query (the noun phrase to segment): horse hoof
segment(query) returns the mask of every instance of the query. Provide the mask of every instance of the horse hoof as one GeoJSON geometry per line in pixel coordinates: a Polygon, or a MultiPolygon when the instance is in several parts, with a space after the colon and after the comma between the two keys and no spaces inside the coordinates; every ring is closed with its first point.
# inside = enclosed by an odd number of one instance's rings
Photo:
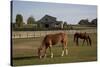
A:
{"type": "Polygon", "coordinates": [[[50,57],[53,58],[53,56],[50,57]]]}
{"type": "Polygon", "coordinates": [[[53,58],[53,56],[50,57],[53,58]]]}
{"type": "Polygon", "coordinates": [[[38,58],[41,59],[42,59],[42,57],[38,58]]]}

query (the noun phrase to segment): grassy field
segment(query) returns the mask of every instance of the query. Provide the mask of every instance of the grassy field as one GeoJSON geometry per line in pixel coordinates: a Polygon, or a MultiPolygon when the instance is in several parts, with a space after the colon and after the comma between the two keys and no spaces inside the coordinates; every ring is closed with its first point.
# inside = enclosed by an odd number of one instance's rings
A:
{"type": "Polygon", "coordinates": [[[12,48],[13,52],[12,50],[13,54],[12,61],[14,66],[25,65],[35,65],[44,64],[48,64],[63,63],[77,62],[92,61],[96,61],[97,59],[97,33],[89,33],[90,36],[92,40],[92,46],[87,46],[86,42],[83,47],[82,44],[82,40],[79,41],[79,45],[81,45],[77,47],[73,41],[73,34],[68,34],[68,48],[69,54],[66,56],[61,57],[61,53],[62,47],[61,49],[61,44],[56,44],[58,45],[53,46],[54,58],[51,59],[50,57],[50,53],[48,49],[47,54],[48,55],[47,58],[41,59],[40,60],[37,56],[37,49],[41,43],[43,39],[43,37],[39,38],[27,38],[13,39],[12,42],[13,50],[12,48]]]}

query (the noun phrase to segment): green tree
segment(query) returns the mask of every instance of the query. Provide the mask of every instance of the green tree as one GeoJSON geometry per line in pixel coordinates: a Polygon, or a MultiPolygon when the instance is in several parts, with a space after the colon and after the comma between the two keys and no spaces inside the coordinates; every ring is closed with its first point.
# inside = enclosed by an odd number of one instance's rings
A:
{"type": "Polygon", "coordinates": [[[64,22],[64,26],[67,26],[67,22],[64,22]]]}
{"type": "Polygon", "coordinates": [[[97,25],[97,17],[95,20],[94,18],[91,22],[91,24],[97,25]]]}
{"type": "Polygon", "coordinates": [[[21,14],[17,14],[16,17],[16,23],[17,27],[22,27],[23,25],[23,16],[21,14]]]}
{"type": "Polygon", "coordinates": [[[80,20],[78,24],[83,25],[85,25],[90,24],[88,20],[89,19],[84,19],[80,20]]]}
{"type": "Polygon", "coordinates": [[[34,16],[33,18],[32,16],[27,19],[27,24],[34,24],[35,22],[34,16]]]}

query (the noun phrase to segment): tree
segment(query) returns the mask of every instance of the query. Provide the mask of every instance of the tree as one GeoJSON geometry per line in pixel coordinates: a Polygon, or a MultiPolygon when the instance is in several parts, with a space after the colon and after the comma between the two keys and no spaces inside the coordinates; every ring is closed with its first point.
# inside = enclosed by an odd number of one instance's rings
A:
{"type": "Polygon", "coordinates": [[[64,22],[64,26],[67,26],[67,22],[64,22]]]}
{"type": "Polygon", "coordinates": [[[78,24],[83,25],[85,25],[90,24],[88,20],[89,19],[84,19],[80,20],[78,24]]]}
{"type": "Polygon", "coordinates": [[[27,24],[34,24],[35,22],[35,20],[32,16],[27,19],[27,24]]]}
{"type": "Polygon", "coordinates": [[[64,21],[63,25],[64,29],[67,29],[67,25],[68,26],[66,21],[65,23],[64,21]]]}
{"type": "Polygon", "coordinates": [[[11,30],[14,30],[15,28],[15,23],[11,22],[11,30]]]}
{"type": "Polygon", "coordinates": [[[95,20],[94,18],[91,22],[91,24],[97,25],[97,17],[95,20]]]}
{"type": "Polygon", "coordinates": [[[17,27],[22,27],[23,23],[23,16],[21,14],[17,14],[16,17],[16,23],[17,27]]]}

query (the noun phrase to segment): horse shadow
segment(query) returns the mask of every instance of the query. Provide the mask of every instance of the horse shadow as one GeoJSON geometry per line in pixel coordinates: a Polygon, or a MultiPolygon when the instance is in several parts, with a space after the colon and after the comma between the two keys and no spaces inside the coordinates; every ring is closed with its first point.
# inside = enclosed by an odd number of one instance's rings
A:
{"type": "Polygon", "coordinates": [[[30,59],[35,59],[39,57],[37,56],[28,56],[26,57],[15,57],[11,59],[15,60],[19,60],[30,59]]]}

